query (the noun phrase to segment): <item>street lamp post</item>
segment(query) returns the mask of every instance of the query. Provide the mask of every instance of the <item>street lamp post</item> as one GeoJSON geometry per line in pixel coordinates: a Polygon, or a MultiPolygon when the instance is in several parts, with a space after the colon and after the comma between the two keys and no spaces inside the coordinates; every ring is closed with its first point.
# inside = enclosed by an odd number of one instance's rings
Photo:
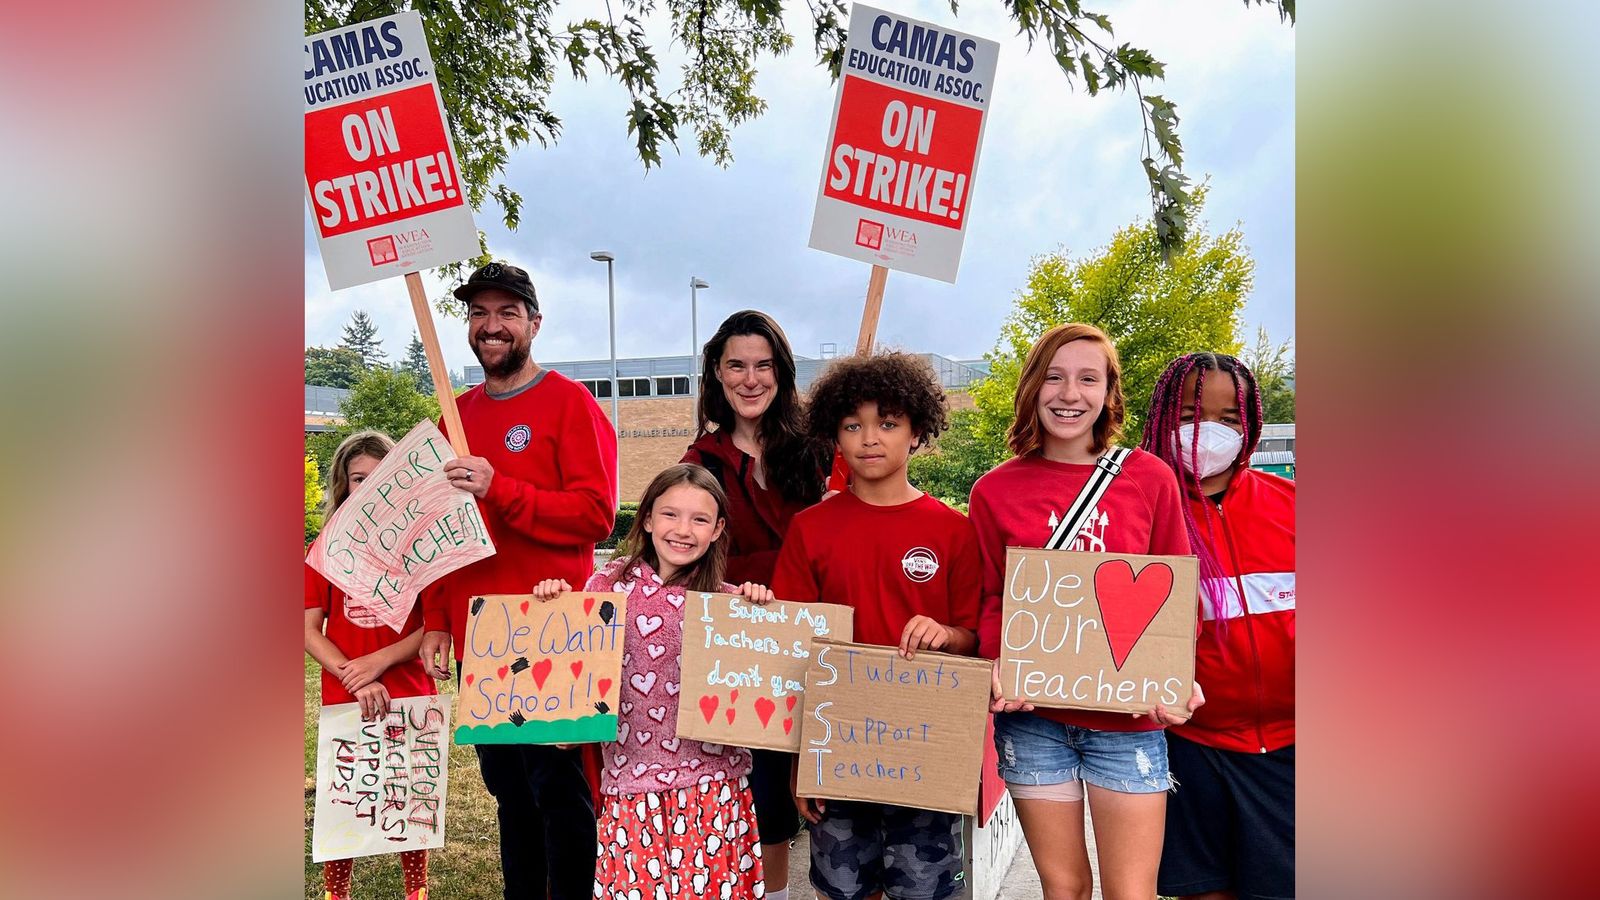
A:
{"type": "Polygon", "coordinates": [[[691,397],[698,398],[699,392],[699,371],[700,349],[697,334],[697,290],[711,287],[708,283],[698,277],[691,276],[691,337],[692,343],[690,360],[691,364],[690,379],[691,397]]]}
{"type": "MultiPolygon", "coordinates": [[[[591,259],[605,263],[607,267],[610,356],[611,376],[610,380],[611,418],[613,429],[620,434],[620,423],[618,403],[618,383],[615,328],[615,297],[613,264],[616,256],[608,251],[595,251],[590,254],[591,259]]],[[[617,467],[617,500],[620,504],[620,458],[617,467]]]]}

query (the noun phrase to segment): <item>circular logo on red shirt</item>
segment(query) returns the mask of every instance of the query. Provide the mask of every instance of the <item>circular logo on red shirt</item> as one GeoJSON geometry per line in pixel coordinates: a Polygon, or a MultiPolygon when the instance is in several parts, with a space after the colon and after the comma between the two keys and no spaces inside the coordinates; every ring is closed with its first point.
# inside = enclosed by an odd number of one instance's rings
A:
{"type": "Polygon", "coordinates": [[[939,563],[935,554],[926,547],[917,547],[907,551],[902,560],[902,568],[907,577],[915,582],[921,583],[929,581],[938,571],[939,563]]]}
{"type": "Polygon", "coordinates": [[[520,452],[528,446],[531,440],[531,430],[526,424],[518,424],[509,429],[504,439],[506,445],[512,452],[520,452]]]}

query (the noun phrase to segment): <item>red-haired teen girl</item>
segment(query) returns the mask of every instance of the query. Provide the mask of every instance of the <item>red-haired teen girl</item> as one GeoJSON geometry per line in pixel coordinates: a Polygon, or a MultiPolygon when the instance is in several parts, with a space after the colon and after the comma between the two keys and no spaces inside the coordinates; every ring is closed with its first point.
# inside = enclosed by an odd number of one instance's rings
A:
{"type": "MultiPolygon", "coordinates": [[[[1147,716],[1039,708],[1004,696],[997,663],[992,691],[1000,774],[1007,782],[1047,900],[1089,898],[1093,883],[1083,829],[1086,794],[1093,820],[1103,894],[1108,900],[1149,900],[1155,893],[1169,783],[1164,727],[1184,723],[1202,701],[1198,688],[1185,709],[1154,708],[1147,716]]],[[[1015,456],[979,479],[971,493],[970,516],[977,532],[984,573],[979,635],[981,655],[998,658],[1006,547],[1045,547],[1119,435],[1125,409],[1115,345],[1097,327],[1068,323],[1048,330],[1032,347],[1022,367],[1008,442],[1015,456]]],[[[1185,556],[1191,552],[1173,472],[1151,454],[1134,449],[1074,535],[1061,535],[1061,550],[1185,556]]]]}

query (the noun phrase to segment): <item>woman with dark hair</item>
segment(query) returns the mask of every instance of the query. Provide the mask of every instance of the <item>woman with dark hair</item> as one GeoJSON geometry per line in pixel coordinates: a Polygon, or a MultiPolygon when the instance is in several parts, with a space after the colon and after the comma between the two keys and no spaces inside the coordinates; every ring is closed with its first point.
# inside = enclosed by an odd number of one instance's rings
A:
{"type": "MultiPolygon", "coordinates": [[[[794,357],[784,332],[770,316],[759,311],[745,310],[729,315],[703,348],[698,410],[698,436],[681,461],[706,467],[726,490],[729,551],[725,580],[734,583],[770,584],[783,538],[795,513],[821,500],[829,451],[806,437],[802,402],[797,389],[794,357]]],[[[790,795],[791,755],[757,748],[751,778],[766,873],[767,899],[787,900],[788,843],[799,831],[799,817],[790,795]]]]}

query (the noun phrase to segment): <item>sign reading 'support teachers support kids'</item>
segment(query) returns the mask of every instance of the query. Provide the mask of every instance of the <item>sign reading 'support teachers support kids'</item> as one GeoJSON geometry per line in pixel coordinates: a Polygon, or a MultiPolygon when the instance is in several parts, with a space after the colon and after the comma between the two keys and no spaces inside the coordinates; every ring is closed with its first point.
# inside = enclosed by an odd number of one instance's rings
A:
{"type": "Polygon", "coordinates": [[[398,632],[403,628],[422,589],[443,575],[496,553],[473,495],[450,485],[442,465],[456,456],[448,441],[431,421],[425,420],[413,428],[330,517],[308,553],[307,562],[345,593],[345,614],[353,623],[370,627],[387,626],[398,632]]]}
{"type": "Polygon", "coordinates": [[[901,659],[896,648],[817,640],[807,677],[796,787],[800,796],[878,802],[971,815],[977,811],[982,745],[988,720],[991,662],[922,650],[912,660],[901,659]]]}
{"type": "Polygon", "coordinates": [[[852,8],[834,118],[808,246],[872,264],[955,283],[970,213],[973,185],[999,51],[998,43],[857,3],[852,8]]]}
{"type": "Polygon", "coordinates": [[[488,595],[469,599],[462,667],[461,696],[454,735],[457,744],[537,744],[611,741],[617,738],[625,630],[627,626],[626,595],[612,592],[569,592],[543,603],[528,595],[488,595]]]}
{"type": "Polygon", "coordinates": [[[800,750],[799,701],[805,690],[805,678],[815,637],[846,641],[853,637],[853,608],[836,604],[775,601],[762,607],[733,594],[690,592],[685,611],[676,733],[681,737],[728,745],[794,752],[800,750]]]}
{"type": "Polygon", "coordinates": [[[480,253],[478,235],[462,182],[420,15],[409,11],[308,36],[304,40],[303,83],[305,102],[305,182],[330,287],[335,290],[465,259],[480,253]]]}
{"type": "Polygon", "coordinates": [[[392,699],[385,717],[363,723],[357,702],[323,707],[317,731],[318,761],[311,858],[316,861],[443,847],[444,838],[449,749],[445,734],[449,719],[449,694],[392,699]]]}
{"type": "Polygon", "coordinates": [[[1144,713],[1159,705],[1183,708],[1190,698],[1194,676],[1197,605],[1197,563],[1195,557],[1149,556],[1017,548],[1008,548],[1002,612],[1000,679],[1004,697],[1029,701],[1037,706],[1144,713]]]}

